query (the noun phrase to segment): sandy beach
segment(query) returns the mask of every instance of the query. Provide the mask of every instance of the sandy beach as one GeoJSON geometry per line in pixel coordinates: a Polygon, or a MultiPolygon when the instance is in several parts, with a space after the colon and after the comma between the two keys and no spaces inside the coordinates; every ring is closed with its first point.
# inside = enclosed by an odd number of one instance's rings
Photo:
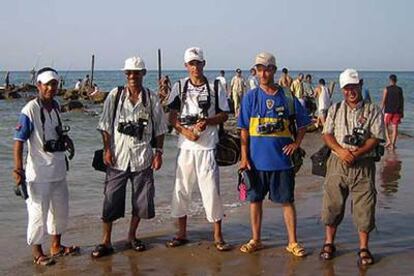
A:
{"type": "MultiPolygon", "coordinates": [[[[239,246],[250,238],[250,230],[248,206],[245,202],[236,208],[226,208],[226,217],[224,221],[224,236],[235,247],[231,252],[218,253],[212,245],[211,228],[202,215],[189,218],[189,234],[190,244],[180,248],[168,249],[163,245],[175,232],[174,219],[145,221],[140,225],[139,235],[148,245],[148,251],[138,253],[126,248],[125,240],[128,224],[128,216],[115,223],[113,239],[116,254],[97,260],[91,258],[90,253],[96,243],[100,241],[101,227],[98,215],[94,218],[78,216],[71,219],[69,228],[64,237],[65,244],[75,244],[81,246],[81,255],[59,258],[56,265],[49,267],[32,266],[29,247],[23,246],[25,237],[21,236],[19,240],[3,249],[1,254],[3,275],[27,275],[31,274],[54,275],[234,275],[409,275],[413,273],[412,259],[414,255],[414,211],[412,207],[414,173],[412,172],[414,152],[410,146],[414,142],[412,138],[404,137],[400,140],[396,152],[387,152],[377,167],[377,189],[378,193],[377,214],[377,228],[373,231],[370,246],[377,263],[367,269],[359,269],[356,264],[358,244],[357,235],[352,220],[348,203],[346,216],[338,231],[337,240],[338,255],[334,260],[323,262],[319,260],[319,251],[323,241],[323,226],[320,221],[319,216],[321,209],[322,183],[323,179],[310,174],[310,156],[321,143],[319,133],[308,133],[304,141],[303,146],[308,154],[303,167],[297,177],[295,198],[298,217],[298,235],[300,240],[307,248],[309,255],[304,258],[294,257],[286,252],[286,234],[280,207],[267,201],[265,205],[263,229],[263,238],[265,249],[252,254],[244,254],[239,251],[239,246]]],[[[221,181],[234,183],[235,188],[235,180],[228,177],[221,181]]],[[[222,168],[223,174],[237,168],[222,168]]]]}

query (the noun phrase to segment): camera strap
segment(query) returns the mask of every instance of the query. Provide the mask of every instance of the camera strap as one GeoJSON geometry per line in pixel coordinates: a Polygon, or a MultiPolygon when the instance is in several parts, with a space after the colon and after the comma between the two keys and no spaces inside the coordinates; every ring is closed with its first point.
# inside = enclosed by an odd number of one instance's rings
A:
{"type": "MultiPolygon", "coordinates": [[[[42,138],[44,144],[46,142],[45,133],[45,117],[43,104],[41,103],[40,98],[37,98],[37,101],[40,107],[40,117],[42,125],[42,138]]],[[[52,105],[53,106],[52,108],[55,113],[57,117],[59,127],[62,127],[62,123],[58,112],[57,109],[58,109],[57,106],[58,106],[57,102],[53,100],[52,105]]]]}
{"type": "MultiPolygon", "coordinates": [[[[185,82],[183,88],[182,85],[181,80],[178,81],[180,98],[180,103],[181,101],[180,108],[180,114],[182,113],[183,107],[186,101],[187,97],[188,87],[188,83],[190,82],[190,78],[188,78],[185,82]]],[[[204,81],[207,88],[208,96],[208,102],[212,101],[211,100],[211,95],[210,86],[207,78],[204,75],[204,81]]]]}
{"type": "MultiPolygon", "coordinates": [[[[369,115],[365,113],[368,110],[365,105],[365,103],[366,102],[362,101],[362,105],[361,107],[362,111],[360,116],[358,120],[358,121],[362,121],[363,118],[368,118],[364,115],[369,115]]],[[[346,131],[348,132],[349,125],[348,124],[347,115],[348,107],[346,103],[346,101],[344,105],[345,111],[344,109],[345,122],[344,120],[346,131]]]]}

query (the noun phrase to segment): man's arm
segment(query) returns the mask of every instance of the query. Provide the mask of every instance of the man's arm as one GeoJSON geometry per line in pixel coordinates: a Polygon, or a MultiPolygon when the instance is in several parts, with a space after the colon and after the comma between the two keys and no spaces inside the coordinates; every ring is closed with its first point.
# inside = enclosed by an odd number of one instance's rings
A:
{"type": "Polygon", "coordinates": [[[247,129],[243,129],[242,127],[240,136],[241,140],[241,159],[239,167],[242,170],[246,169],[250,171],[251,167],[249,159],[249,133],[247,129]]]}
{"type": "Polygon", "coordinates": [[[16,140],[14,143],[13,152],[14,166],[13,173],[12,173],[14,178],[17,185],[21,183],[22,179],[24,177],[23,160],[23,156],[24,142],[16,140]]]}
{"type": "Polygon", "coordinates": [[[386,102],[385,104],[387,94],[387,90],[388,89],[384,88],[383,93],[383,97],[381,103],[381,109],[384,110],[385,106],[386,102]]]}
{"type": "Polygon", "coordinates": [[[368,138],[362,146],[351,152],[356,158],[372,151],[379,143],[379,139],[373,138],[368,138]]]}
{"type": "Polygon", "coordinates": [[[114,157],[111,150],[111,135],[106,131],[101,131],[104,149],[104,161],[105,165],[109,166],[113,166],[115,163],[114,157]]]}
{"type": "Polygon", "coordinates": [[[328,147],[338,155],[338,157],[348,165],[350,165],[354,162],[356,157],[352,154],[350,150],[344,148],[340,145],[339,144],[333,134],[324,134],[322,137],[323,140],[328,147]]]}

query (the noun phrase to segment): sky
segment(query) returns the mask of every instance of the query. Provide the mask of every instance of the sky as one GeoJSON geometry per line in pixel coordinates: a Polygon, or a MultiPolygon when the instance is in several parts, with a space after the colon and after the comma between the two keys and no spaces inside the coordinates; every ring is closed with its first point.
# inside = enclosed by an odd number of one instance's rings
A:
{"type": "Polygon", "coordinates": [[[207,62],[206,69],[233,69],[239,67],[245,69],[251,67],[256,54],[262,51],[274,53],[279,68],[286,67],[292,70],[340,70],[350,67],[360,70],[375,70],[414,71],[414,1],[406,0],[289,0],[265,0],[257,1],[211,0],[199,1],[177,0],[171,1],[103,0],[2,0],[0,22],[0,70],[29,70],[33,67],[52,66],[61,70],[86,70],[90,68],[91,55],[95,54],[97,70],[116,70],[122,68],[124,60],[129,56],[140,55],[146,62],[148,69],[157,69],[157,49],[162,48],[163,69],[183,69],[183,54],[186,48],[196,46],[203,48],[207,62]]]}

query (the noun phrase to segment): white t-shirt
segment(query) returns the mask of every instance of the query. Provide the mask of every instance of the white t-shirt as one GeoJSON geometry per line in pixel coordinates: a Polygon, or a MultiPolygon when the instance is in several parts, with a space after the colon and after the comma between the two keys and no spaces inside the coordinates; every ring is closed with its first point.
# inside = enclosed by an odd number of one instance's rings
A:
{"type": "Polygon", "coordinates": [[[224,89],[225,87],[226,89],[226,84],[227,84],[226,80],[223,76],[219,76],[215,78],[220,81],[224,89]]]}
{"type": "Polygon", "coordinates": [[[331,104],[331,101],[328,89],[324,86],[320,86],[321,90],[318,99],[318,111],[320,112],[324,110],[327,111],[329,108],[331,104]]]}
{"type": "MultiPolygon", "coordinates": [[[[181,106],[181,114],[178,116],[197,115],[201,114],[202,110],[198,105],[198,101],[197,98],[199,94],[208,93],[207,86],[206,84],[199,86],[194,86],[189,80],[185,103],[180,103],[181,99],[179,89],[179,84],[177,81],[174,85],[167,101],[169,105],[175,101],[179,101],[181,106]]],[[[206,129],[201,133],[199,139],[196,141],[190,141],[180,134],[178,141],[178,146],[180,149],[201,150],[206,150],[215,149],[218,139],[218,125],[208,125],[206,129]]],[[[219,95],[218,103],[219,109],[224,112],[228,112],[229,108],[225,90],[221,84],[218,87],[218,97],[219,95]]],[[[208,117],[214,116],[216,112],[215,103],[215,99],[214,84],[210,84],[210,106],[208,110],[208,117]]],[[[190,78],[180,79],[181,84],[181,88],[183,91],[185,83],[190,78]]]]}
{"type": "Polygon", "coordinates": [[[256,77],[256,76],[250,76],[248,80],[249,87],[249,91],[250,90],[254,89],[260,85],[258,85],[258,81],[256,77]]]}
{"type": "Polygon", "coordinates": [[[81,81],[77,81],[75,85],[75,89],[78,90],[81,88],[81,81]]]}
{"type": "Polygon", "coordinates": [[[14,139],[23,142],[27,141],[28,147],[28,151],[26,167],[26,181],[31,182],[53,182],[63,180],[66,176],[66,165],[64,152],[47,152],[43,150],[44,141],[51,140],[57,140],[58,136],[55,129],[59,124],[57,112],[59,107],[55,101],[56,107],[49,112],[44,108],[43,111],[45,120],[44,125],[44,139],[43,138],[43,132],[41,116],[41,108],[37,99],[33,99],[24,106],[21,112],[14,139]]]}

